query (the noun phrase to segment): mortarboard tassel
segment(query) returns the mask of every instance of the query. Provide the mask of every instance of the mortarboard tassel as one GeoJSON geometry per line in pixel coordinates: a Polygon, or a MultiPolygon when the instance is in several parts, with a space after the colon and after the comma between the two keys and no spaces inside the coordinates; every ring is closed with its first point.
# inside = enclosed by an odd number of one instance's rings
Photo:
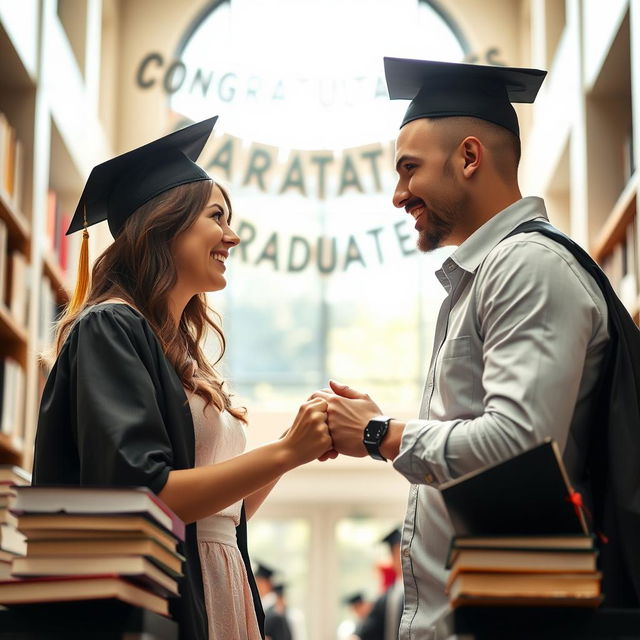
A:
{"type": "Polygon", "coordinates": [[[80,310],[86,299],[89,288],[89,283],[90,277],[89,273],[88,244],[89,234],[87,229],[86,206],[84,208],[84,228],[79,257],[77,278],[74,292],[68,307],[68,313],[73,314],[80,310]]]}

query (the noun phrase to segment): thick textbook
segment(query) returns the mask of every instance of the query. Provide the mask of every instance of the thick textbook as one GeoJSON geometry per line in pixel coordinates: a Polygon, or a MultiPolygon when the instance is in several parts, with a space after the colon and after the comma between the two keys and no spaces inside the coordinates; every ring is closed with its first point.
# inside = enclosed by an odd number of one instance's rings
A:
{"type": "Polygon", "coordinates": [[[167,588],[170,592],[175,592],[175,580],[183,575],[180,571],[176,571],[149,557],[130,555],[114,555],[112,556],[42,556],[32,557],[28,556],[16,557],[13,562],[12,575],[17,577],[56,576],[82,576],[114,573],[123,576],[135,578],[142,582],[156,582],[159,586],[167,588]]]}
{"type": "Polygon", "coordinates": [[[175,549],[177,537],[155,524],[152,520],[145,516],[136,514],[118,515],[101,515],[37,514],[31,515],[27,514],[17,517],[18,527],[25,535],[28,540],[62,538],[69,538],[85,539],[108,536],[130,537],[133,535],[153,537],[169,549],[175,549]]]}
{"type": "Polygon", "coordinates": [[[546,549],[516,549],[461,548],[452,550],[447,566],[454,574],[461,571],[483,571],[531,573],[563,573],[592,572],[596,571],[596,551],[582,550],[546,549]]]}
{"type": "Polygon", "coordinates": [[[52,602],[115,599],[165,615],[169,613],[167,600],[159,595],[142,588],[115,574],[110,575],[41,577],[15,581],[0,581],[0,604],[7,606],[52,602]]]}
{"type": "Polygon", "coordinates": [[[121,556],[133,555],[150,557],[170,569],[175,573],[180,573],[185,558],[174,550],[168,549],[152,537],[109,538],[107,533],[100,538],[86,539],[73,538],[69,539],[54,539],[27,540],[27,550],[26,555],[31,558],[53,556],[75,558],[121,556]]]}
{"type": "Polygon", "coordinates": [[[65,513],[73,515],[84,514],[126,514],[145,513],[152,517],[156,522],[183,541],[185,534],[185,525],[171,509],[146,487],[42,486],[30,486],[26,487],[16,487],[17,496],[11,510],[17,515],[28,514],[44,514],[65,513]]]}
{"type": "Polygon", "coordinates": [[[465,475],[442,485],[440,489],[454,529],[455,536],[528,536],[589,535],[582,513],[571,500],[573,491],[556,444],[552,439],[547,441],[507,460],[465,475]]]}
{"type": "Polygon", "coordinates": [[[600,576],[598,572],[567,574],[526,573],[528,574],[484,572],[460,572],[451,575],[448,585],[451,607],[466,605],[503,605],[507,604],[520,605],[528,604],[538,606],[560,605],[573,606],[598,606],[602,599],[600,592],[600,576]]]}

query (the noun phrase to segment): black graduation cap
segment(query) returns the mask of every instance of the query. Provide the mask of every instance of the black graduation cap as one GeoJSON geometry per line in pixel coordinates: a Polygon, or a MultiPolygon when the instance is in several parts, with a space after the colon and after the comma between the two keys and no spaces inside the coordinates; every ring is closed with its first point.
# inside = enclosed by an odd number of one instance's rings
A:
{"type": "Polygon", "coordinates": [[[389,545],[389,547],[400,544],[401,540],[401,528],[395,528],[380,541],[389,545]]]}
{"type": "Polygon", "coordinates": [[[504,127],[519,137],[519,128],[516,114],[511,102],[533,103],[547,72],[536,69],[481,65],[385,57],[384,62],[389,98],[411,100],[400,127],[416,119],[458,116],[476,117],[504,127]]]}
{"type": "Polygon", "coordinates": [[[84,228],[86,208],[86,225],[90,226],[106,219],[113,237],[117,235],[127,218],[139,207],[157,195],[182,184],[211,179],[207,173],[195,163],[209,137],[217,119],[217,115],[179,130],[102,163],[92,169],[66,235],[84,228]]]}
{"type": "Polygon", "coordinates": [[[357,592],[348,596],[343,599],[343,603],[349,605],[353,605],[358,604],[364,601],[363,593],[357,592]]]}
{"type": "Polygon", "coordinates": [[[255,577],[258,577],[266,579],[271,579],[275,571],[271,568],[259,562],[257,564],[257,569],[255,573],[255,577]]]}

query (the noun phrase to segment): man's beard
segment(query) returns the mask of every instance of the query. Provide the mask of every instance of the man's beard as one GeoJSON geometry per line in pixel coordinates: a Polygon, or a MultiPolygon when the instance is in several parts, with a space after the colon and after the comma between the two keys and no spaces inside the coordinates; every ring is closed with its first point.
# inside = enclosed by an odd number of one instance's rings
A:
{"type": "Polygon", "coordinates": [[[430,209],[426,210],[427,224],[425,229],[419,232],[417,243],[418,249],[423,252],[429,252],[444,245],[444,241],[450,236],[453,231],[455,224],[460,218],[459,208],[454,205],[447,211],[442,214],[436,214],[430,209]]]}
{"type": "Polygon", "coordinates": [[[449,192],[458,194],[457,201],[429,203],[436,204],[440,213],[435,213],[431,207],[427,207],[427,224],[425,229],[419,232],[417,243],[418,249],[423,252],[429,252],[444,246],[444,242],[452,233],[456,225],[462,218],[467,202],[467,198],[461,189],[456,189],[454,173],[452,167],[450,154],[443,166],[443,181],[449,182],[452,188],[449,192]]]}

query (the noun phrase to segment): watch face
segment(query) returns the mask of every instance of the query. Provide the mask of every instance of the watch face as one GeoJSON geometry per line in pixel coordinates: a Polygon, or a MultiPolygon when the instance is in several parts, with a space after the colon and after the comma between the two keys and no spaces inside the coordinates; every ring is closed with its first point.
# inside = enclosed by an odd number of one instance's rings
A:
{"type": "Polygon", "coordinates": [[[376,441],[381,435],[384,428],[384,423],[375,423],[373,424],[369,424],[366,429],[366,436],[368,440],[376,441]]]}
{"type": "Polygon", "coordinates": [[[371,437],[376,440],[381,436],[383,428],[384,425],[378,424],[376,424],[372,427],[371,432],[371,437]]]}

